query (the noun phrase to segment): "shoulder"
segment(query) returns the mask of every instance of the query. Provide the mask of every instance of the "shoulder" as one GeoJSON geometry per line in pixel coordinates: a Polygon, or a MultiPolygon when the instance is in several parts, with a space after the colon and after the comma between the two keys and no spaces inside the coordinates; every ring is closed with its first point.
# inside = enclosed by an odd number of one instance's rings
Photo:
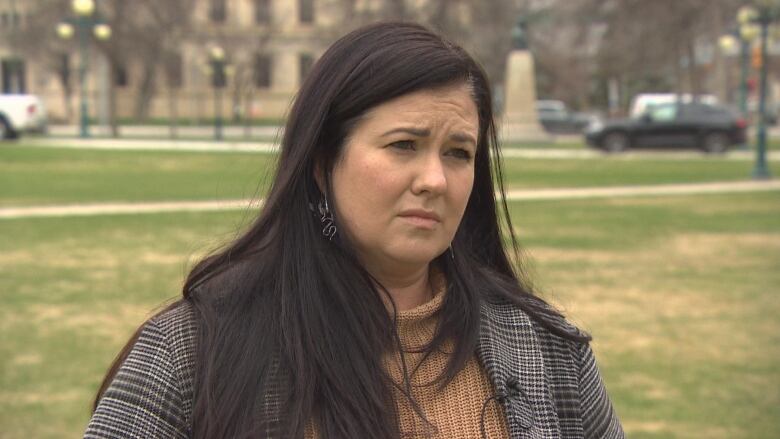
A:
{"type": "Polygon", "coordinates": [[[576,385],[581,364],[592,354],[588,343],[589,337],[586,333],[570,322],[547,303],[536,297],[524,297],[515,299],[483,303],[482,320],[484,338],[490,345],[500,347],[505,350],[514,350],[519,349],[525,352],[537,352],[548,377],[564,386],[576,385]]]}
{"type": "Polygon", "coordinates": [[[609,398],[597,365],[593,351],[588,340],[590,336],[561,316],[556,320],[543,323],[533,322],[534,330],[537,336],[544,361],[548,384],[554,401],[562,432],[564,437],[609,438],[622,439],[624,435],[620,422],[609,398]],[[588,337],[584,340],[578,340],[562,336],[563,332],[588,337]]]}
{"type": "Polygon", "coordinates": [[[90,438],[114,437],[118,433],[125,437],[159,437],[163,438],[186,437],[191,420],[193,387],[196,326],[193,306],[185,301],[179,301],[149,320],[143,325],[136,339],[101,398],[88,425],[85,437],[90,438]]]}
{"type": "Polygon", "coordinates": [[[179,354],[184,355],[188,349],[194,349],[197,325],[196,324],[195,311],[193,305],[189,302],[185,300],[180,300],[172,305],[159,314],[151,318],[146,324],[144,332],[156,333],[165,338],[166,343],[170,349],[179,354]]]}
{"type": "Polygon", "coordinates": [[[498,352],[519,352],[535,356],[546,371],[547,375],[556,380],[567,381],[567,385],[575,383],[578,372],[578,367],[589,348],[587,334],[568,321],[559,313],[540,299],[534,297],[528,298],[524,297],[488,302],[483,302],[481,321],[481,345],[489,347],[498,352]]]}
{"type": "Polygon", "coordinates": [[[179,385],[186,411],[190,410],[193,393],[193,387],[196,349],[197,323],[195,309],[191,303],[185,300],[181,300],[168,309],[149,320],[145,329],[149,332],[148,337],[157,336],[158,343],[162,343],[170,356],[172,372],[179,385]]]}

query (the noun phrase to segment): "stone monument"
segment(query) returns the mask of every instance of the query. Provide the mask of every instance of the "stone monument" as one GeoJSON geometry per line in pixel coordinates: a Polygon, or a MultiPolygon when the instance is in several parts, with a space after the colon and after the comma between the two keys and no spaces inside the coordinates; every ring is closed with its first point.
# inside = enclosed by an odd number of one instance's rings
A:
{"type": "Polygon", "coordinates": [[[501,129],[501,133],[504,140],[550,141],[550,137],[543,129],[539,123],[536,108],[536,98],[534,60],[528,48],[525,19],[520,18],[512,31],[513,47],[508,57],[506,70],[504,91],[505,103],[501,129]]]}

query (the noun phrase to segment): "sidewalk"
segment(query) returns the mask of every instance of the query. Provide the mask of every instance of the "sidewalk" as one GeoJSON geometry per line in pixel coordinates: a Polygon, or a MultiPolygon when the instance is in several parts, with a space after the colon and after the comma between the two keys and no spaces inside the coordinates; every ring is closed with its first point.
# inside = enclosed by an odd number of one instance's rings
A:
{"type": "MultiPolygon", "coordinates": [[[[536,189],[508,190],[507,197],[508,201],[602,198],[643,196],[668,196],[702,194],[736,193],[780,190],[780,181],[751,181],[687,184],[578,188],[536,189]]],[[[235,210],[243,210],[251,208],[258,208],[263,200],[241,199],[235,200],[184,201],[139,203],[104,203],[69,205],[10,207],[0,208],[0,219],[86,216],[181,212],[235,210]]]]}
{"type": "MultiPolygon", "coordinates": [[[[166,138],[170,135],[170,127],[166,125],[121,125],[119,133],[123,136],[137,137],[166,138]]],[[[193,125],[182,123],[176,127],[178,135],[184,137],[214,137],[214,125],[193,125]]],[[[79,125],[49,125],[49,134],[56,137],[76,137],[79,133],[79,125]]],[[[282,134],[282,126],[250,126],[249,133],[254,137],[274,137],[282,134]]],[[[223,126],[223,135],[227,138],[242,138],[248,129],[243,126],[223,126]]],[[[91,134],[99,136],[110,136],[110,130],[109,126],[91,125],[90,130],[91,134]]],[[[550,135],[552,141],[570,141],[583,138],[579,135],[550,135]]],[[[768,130],[768,138],[780,138],[780,126],[770,126],[768,130]]],[[[752,137],[755,133],[755,127],[751,127],[748,134],[752,137]]]]}
{"type": "MultiPolygon", "coordinates": [[[[257,141],[241,141],[227,140],[219,142],[207,140],[156,140],[134,139],[92,138],[87,139],[75,138],[32,138],[25,142],[29,145],[39,147],[85,149],[180,151],[205,152],[240,152],[275,153],[279,147],[273,143],[257,141]]],[[[595,159],[607,157],[626,160],[643,159],[666,160],[685,160],[706,158],[748,161],[755,160],[754,151],[734,150],[722,155],[710,155],[695,151],[657,151],[639,150],[616,154],[608,154],[592,149],[556,149],[552,143],[550,148],[506,148],[501,152],[505,158],[575,159],[595,159]]],[[[780,151],[769,151],[766,158],[771,161],[780,161],[780,151]]]]}

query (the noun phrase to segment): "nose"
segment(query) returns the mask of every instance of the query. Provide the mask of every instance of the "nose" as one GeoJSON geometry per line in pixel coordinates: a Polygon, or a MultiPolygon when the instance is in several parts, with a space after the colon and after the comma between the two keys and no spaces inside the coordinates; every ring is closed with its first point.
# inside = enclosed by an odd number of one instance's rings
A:
{"type": "Polygon", "coordinates": [[[412,186],[412,192],[419,195],[424,193],[435,194],[437,195],[445,192],[447,187],[447,178],[444,165],[442,158],[439,154],[426,154],[420,161],[412,186]]]}

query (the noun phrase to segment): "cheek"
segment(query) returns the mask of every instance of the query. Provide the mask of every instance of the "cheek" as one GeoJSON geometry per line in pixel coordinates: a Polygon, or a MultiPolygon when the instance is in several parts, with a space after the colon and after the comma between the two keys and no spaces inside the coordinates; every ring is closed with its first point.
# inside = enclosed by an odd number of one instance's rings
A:
{"type": "Polygon", "coordinates": [[[468,172],[467,172],[460,178],[458,178],[452,188],[452,203],[457,209],[459,214],[462,215],[467,205],[473,188],[474,178],[473,170],[468,172]]]}
{"type": "Polygon", "coordinates": [[[355,238],[361,239],[364,234],[372,234],[385,227],[395,211],[395,204],[404,190],[404,184],[398,171],[388,167],[386,161],[375,160],[365,155],[359,159],[345,161],[333,171],[333,189],[342,224],[347,228],[347,232],[355,238]]]}

